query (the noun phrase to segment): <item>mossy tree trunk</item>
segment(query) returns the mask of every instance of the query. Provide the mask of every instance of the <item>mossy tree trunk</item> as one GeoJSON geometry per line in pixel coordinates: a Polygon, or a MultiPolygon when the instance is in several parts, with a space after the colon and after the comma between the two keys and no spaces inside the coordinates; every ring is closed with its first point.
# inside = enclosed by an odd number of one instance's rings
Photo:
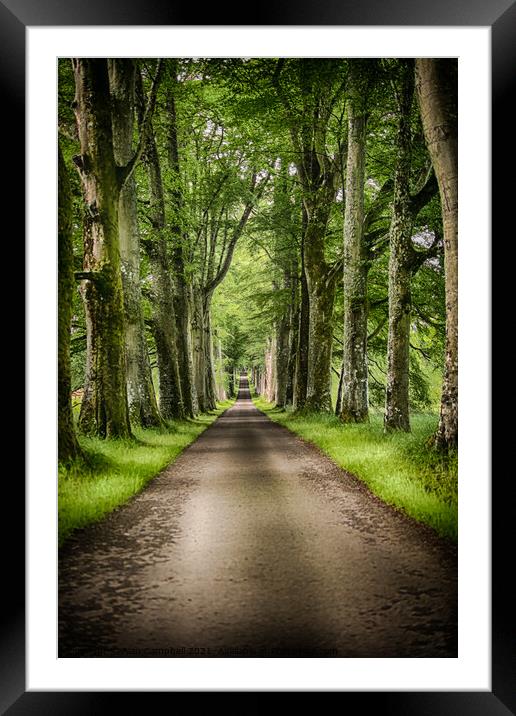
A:
{"type": "Polygon", "coordinates": [[[170,186],[167,201],[169,211],[168,230],[172,246],[172,265],[174,273],[174,283],[175,291],[174,308],[176,324],[177,356],[185,414],[191,418],[201,409],[195,387],[192,327],[192,305],[190,299],[191,288],[185,265],[185,246],[187,238],[183,228],[182,214],[183,200],[181,182],[177,119],[176,98],[178,84],[176,60],[170,60],[167,88],[166,105],[168,122],[167,131],[167,146],[168,166],[170,174],[170,186]]]}
{"type": "Polygon", "coordinates": [[[193,358],[193,369],[194,383],[197,400],[198,408],[200,412],[206,412],[207,408],[206,395],[206,365],[205,360],[206,356],[205,343],[204,312],[202,289],[198,284],[192,286],[191,295],[191,316],[192,336],[193,358]]]}
{"type": "Polygon", "coordinates": [[[177,353],[176,321],[174,307],[174,295],[172,281],[172,272],[166,235],[166,213],[160,162],[154,137],[152,133],[148,138],[145,149],[144,159],[147,169],[150,194],[149,218],[151,226],[150,238],[144,241],[143,245],[149,260],[152,279],[151,288],[151,323],[156,345],[159,382],[159,407],[161,415],[166,419],[185,418],[182,396],[177,353]]]}
{"type": "Polygon", "coordinates": [[[58,460],[66,464],[77,458],[81,453],[74,426],[71,398],[70,336],[73,293],[75,288],[72,235],[72,202],[68,171],[59,145],[58,148],[58,460]]]}
{"type": "Polygon", "coordinates": [[[348,146],[345,194],[344,241],[343,249],[344,261],[343,284],[344,300],[343,377],[342,402],[341,419],[346,422],[363,422],[368,420],[367,310],[367,281],[369,266],[368,253],[364,238],[364,192],[366,137],[366,111],[361,78],[356,68],[350,75],[350,88],[351,96],[348,107],[348,146]]]}
{"type": "Polygon", "coordinates": [[[211,307],[205,300],[203,308],[204,316],[203,322],[205,335],[204,339],[206,375],[206,400],[207,410],[214,410],[217,406],[217,395],[216,374],[214,358],[214,351],[211,316],[211,307]]]}
{"type": "Polygon", "coordinates": [[[80,170],[85,202],[84,233],[84,272],[88,277],[82,280],[81,289],[85,305],[87,333],[87,355],[85,389],[81,409],[79,425],[83,431],[106,437],[127,437],[131,436],[126,386],[125,341],[124,308],[118,235],[118,201],[123,182],[114,154],[107,61],[102,59],[75,59],[74,64],[76,92],[75,106],[81,154],[73,159],[80,170]]]}
{"type": "Polygon", "coordinates": [[[409,360],[410,340],[412,264],[414,251],[411,240],[413,221],[410,191],[411,149],[411,112],[414,89],[414,78],[413,63],[402,59],[399,82],[393,79],[398,105],[397,152],[394,181],[394,197],[389,239],[390,252],[389,261],[389,331],[388,335],[386,400],[384,424],[386,430],[410,431],[409,410],[409,360]]]}
{"type": "MultiPolygon", "coordinates": [[[[143,318],[140,282],[140,243],[138,225],[136,190],[134,175],[130,176],[121,191],[119,202],[119,238],[125,313],[125,336],[128,402],[131,421],[144,427],[159,426],[161,422],[153,386],[143,318]]],[[[120,165],[128,164],[134,152],[133,147],[135,104],[135,87],[136,69],[134,60],[126,59],[113,59],[108,61],[112,107],[113,137],[115,161],[120,165]]]]}
{"type": "Polygon", "coordinates": [[[327,196],[321,195],[314,205],[306,201],[308,221],[304,241],[304,255],[309,303],[308,364],[307,388],[304,409],[310,412],[331,412],[331,369],[333,312],[335,289],[335,281],[325,260],[324,253],[326,230],[333,194],[332,189],[327,196]]]}
{"type": "Polygon", "coordinates": [[[410,190],[411,158],[413,149],[410,124],[414,92],[414,65],[412,60],[400,60],[400,76],[393,79],[396,99],[398,103],[397,155],[394,176],[394,194],[389,239],[390,252],[389,261],[389,323],[387,361],[387,382],[384,426],[386,430],[410,431],[409,406],[409,370],[411,315],[411,283],[414,275],[427,257],[434,255],[438,241],[426,249],[415,250],[412,240],[413,225],[419,212],[438,191],[433,169],[429,171],[422,186],[413,195],[410,190]]]}
{"type": "MultiPolygon", "coordinates": [[[[283,104],[292,142],[304,209],[306,213],[303,241],[304,272],[309,303],[307,360],[308,364],[306,394],[304,402],[302,386],[296,398],[296,409],[318,412],[331,412],[331,371],[332,325],[335,290],[335,276],[332,265],[326,261],[325,250],[327,226],[331,209],[336,197],[337,180],[343,160],[344,145],[336,152],[327,148],[327,132],[334,105],[340,93],[328,78],[337,78],[336,70],[341,68],[332,60],[323,63],[308,58],[301,61],[295,74],[288,75],[291,82],[294,76],[299,94],[299,105],[295,107],[280,77],[288,62],[284,59],[278,60],[273,78],[273,83],[283,104]]],[[[301,369],[298,373],[301,381],[303,377],[301,369]]]]}
{"type": "Polygon", "coordinates": [[[416,86],[425,138],[439,186],[443,221],[446,311],[446,345],[445,368],[441,399],[440,418],[435,441],[438,448],[447,449],[456,447],[458,442],[458,145],[457,122],[457,59],[433,59],[416,59],[416,86]]]}

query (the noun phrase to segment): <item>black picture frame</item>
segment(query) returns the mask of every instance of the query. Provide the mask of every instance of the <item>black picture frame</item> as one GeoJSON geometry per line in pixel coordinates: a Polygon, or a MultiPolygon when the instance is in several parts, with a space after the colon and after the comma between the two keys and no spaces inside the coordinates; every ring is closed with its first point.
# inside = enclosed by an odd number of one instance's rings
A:
{"type": "MultiPolygon", "coordinates": [[[[516,3],[512,0],[434,0],[430,3],[426,0],[363,0],[359,2],[328,0],[323,4],[305,4],[301,1],[255,9],[254,17],[226,23],[219,3],[202,10],[203,25],[291,25],[490,26],[492,35],[492,236],[509,237],[512,233],[508,208],[514,203],[512,182],[505,178],[504,168],[515,166],[513,115],[509,109],[516,78],[516,3]]],[[[21,262],[24,258],[22,233],[25,210],[24,184],[25,110],[25,30],[27,26],[106,25],[197,25],[199,10],[176,7],[171,3],[160,0],[87,0],[0,0],[0,71],[4,149],[4,212],[17,219],[5,238],[22,250],[21,262]],[[5,156],[10,148],[13,156],[6,163],[5,156]]],[[[339,692],[342,706],[350,710],[358,697],[361,708],[370,707],[378,713],[428,715],[505,715],[516,712],[516,636],[513,595],[507,588],[505,576],[510,567],[513,542],[512,502],[507,498],[503,477],[493,475],[492,494],[492,691],[446,692],[339,692]]],[[[25,691],[25,613],[24,482],[21,476],[4,471],[3,496],[11,521],[1,520],[4,553],[3,608],[0,629],[0,712],[12,714],[92,714],[129,695],[134,711],[142,704],[149,711],[149,697],[159,695],[151,693],[25,691]]],[[[492,454],[496,454],[495,445],[502,446],[503,435],[492,440],[492,454]]],[[[15,321],[20,321],[19,312],[10,307],[15,321]]],[[[493,296],[492,315],[500,308],[493,296]]],[[[493,268],[500,269],[493,254],[493,268]]],[[[17,390],[16,403],[22,398],[17,390]]]]}

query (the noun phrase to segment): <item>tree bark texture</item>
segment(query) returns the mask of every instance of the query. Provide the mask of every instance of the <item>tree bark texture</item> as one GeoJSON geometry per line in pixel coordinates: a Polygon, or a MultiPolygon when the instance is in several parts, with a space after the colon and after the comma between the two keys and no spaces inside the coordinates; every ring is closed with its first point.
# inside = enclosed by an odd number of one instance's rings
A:
{"type": "Polygon", "coordinates": [[[343,289],[344,293],[344,327],[343,364],[344,368],[343,381],[341,419],[346,422],[363,422],[368,420],[368,377],[367,354],[367,291],[368,257],[363,235],[364,215],[364,194],[366,131],[366,118],[362,103],[357,96],[359,88],[354,86],[348,112],[348,146],[345,194],[344,241],[343,251],[344,259],[343,289]]]}
{"type": "MultiPolygon", "coordinates": [[[[159,426],[161,422],[153,386],[144,324],[140,283],[140,243],[138,225],[135,177],[131,175],[122,188],[119,201],[119,240],[125,314],[125,337],[128,403],[131,421],[144,427],[159,426]]],[[[134,61],[127,59],[113,59],[108,61],[112,108],[113,137],[115,161],[122,166],[129,162],[133,154],[134,117],[135,113],[135,84],[136,70],[134,61]]]]}
{"type": "Polygon", "coordinates": [[[397,430],[410,431],[409,410],[409,362],[411,307],[411,289],[412,267],[414,251],[411,240],[413,221],[410,191],[411,149],[411,131],[410,124],[411,110],[414,91],[414,76],[412,62],[401,60],[401,76],[399,82],[394,79],[398,106],[397,153],[394,181],[394,197],[389,239],[390,252],[389,261],[389,329],[388,336],[386,401],[384,424],[386,430],[397,430]]]}
{"type": "Polygon", "coordinates": [[[149,218],[151,225],[150,239],[143,243],[148,257],[152,279],[151,288],[152,299],[151,303],[152,329],[156,345],[159,382],[159,410],[164,419],[185,418],[177,356],[176,321],[174,307],[174,295],[172,281],[172,274],[165,231],[165,204],[160,163],[154,136],[150,136],[147,141],[144,158],[147,169],[150,192],[149,218]]]}
{"type": "Polygon", "coordinates": [[[304,238],[302,239],[301,256],[299,298],[299,311],[297,344],[293,402],[293,406],[295,410],[299,410],[304,407],[306,400],[308,377],[308,359],[309,327],[310,323],[309,318],[310,310],[308,289],[304,261],[304,238]]]}
{"type": "Polygon", "coordinates": [[[306,398],[303,404],[303,390],[296,398],[296,410],[302,409],[308,412],[331,412],[331,361],[333,308],[335,289],[335,279],[325,258],[325,240],[330,211],[336,195],[336,178],[342,158],[340,150],[335,158],[331,158],[327,146],[327,134],[335,90],[323,81],[318,75],[320,65],[308,57],[299,63],[298,87],[299,91],[299,106],[294,107],[281,81],[281,74],[287,62],[281,57],[277,64],[273,82],[284,107],[293,147],[305,214],[303,244],[304,265],[309,300],[308,363],[306,398]]]}
{"type": "Polygon", "coordinates": [[[222,344],[221,340],[217,335],[216,340],[217,353],[216,372],[216,381],[217,399],[220,401],[225,401],[227,397],[225,386],[224,375],[224,366],[222,348],[222,344]]]}
{"type": "Polygon", "coordinates": [[[267,342],[264,361],[264,370],[262,378],[261,394],[263,395],[268,402],[273,402],[275,398],[276,392],[276,337],[272,336],[267,342]]]}
{"type": "Polygon", "coordinates": [[[458,144],[457,121],[457,59],[433,59],[423,58],[416,60],[416,84],[425,138],[439,186],[443,222],[446,311],[446,344],[445,367],[441,400],[440,417],[435,444],[440,448],[447,449],[456,447],[458,443],[458,144]]]}
{"type": "Polygon", "coordinates": [[[171,176],[171,187],[168,198],[169,212],[168,229],[172,245],[175,294],[174,304],[176,323],[177,353],[184,409],[187,416],[194,417],[200,409],[195,387],[192,324],[190,293],[191,288],[187,278],[184,260],[184,244],[185,238],[181,222],[182,206],[181,180],[175,93],[174,89],[177,84],[177,68],[173,62],[170,67],[170,83],[167,95],[168,133],[168,164],[171,176]]]}
{"type": "Polygon", "coordinates": [[[206,401],[207,410],[214,410],[217,406],[217,392],[215,368],[213,349],[213,341],[211,315],[211,297],[205,295],[203,306],[204,347],[205,351],[205,379],[206,401]]]}
{"type": "Polygon", "coordinates": [[[118,203],[122,183],[119,169],[115,162],[113,142],[107,61],[102,59],[75,59],[74,64],[76,95],[74,103],[81,149],[81,156],[74,158],[80,171],[86,207],[84,222],[84,269],[92,274],[93,278],[82,281],[81,289],[85,305],[87,336],[86,379],[79,424],[83,431],[106,437],[127,437],[131,436],[126,385],[124,305],[120,261],[118,229],[118,203]]]}
{"type": "Polygon", "coordinates": [[[293,405],[294,401],[295,378],[298,343],[299,319],[299,300],[298,261],[293,259],[290,269],[290,280],[291,288],[289,318],[290,320],[289,343],[289,352],[287,370],[286,401],[286,405],[293,405]]]}
{"type": "Polygon", "coordinates": [[[58,150],[58,460],[64,463],[71,462],[81,454],[75,431],[71,399],[70,338],[73,293],[75,289],[72,236],[72,202],[68,171],[59,145],[58,150]]]}
{"type": "Polygon", "coordinates": [[[304,255],[309,305],[308,364],[307,388],[304,409],[310,412],[331,412],[331,380],[332,324],[335,288],[335,282],[329,275],[329,270],[324,257],[324,249],[326,230],[332,198],[322,195],[315,205],[307,206],[308,221],[304,241],[304,255]]]}
{"type": "Polygon", "coordinates": [[[200,286],[192,286],[191,295],[191,314],[192,336],[194,385],[197,398],[197,404],[200,412],[207,412],[206,383],[206,358],[204,316],[203,296],[200,286]]]}

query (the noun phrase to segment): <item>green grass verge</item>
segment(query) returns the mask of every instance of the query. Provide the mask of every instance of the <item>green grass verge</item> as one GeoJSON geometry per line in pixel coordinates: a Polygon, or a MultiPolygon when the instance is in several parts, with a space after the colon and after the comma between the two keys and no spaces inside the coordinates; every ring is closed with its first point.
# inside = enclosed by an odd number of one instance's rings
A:
{"type": "Polygon", "coordinates": [[[279,410],[262,398],[254,396],[253,400],[257,407],[275,421],[283,425],[304,439],[316,445],[337,464],[364,482],[375,495],[417,520],[430,526],[441,536],[456,540],[458,525],[458,467],[456,454],[445,457],[428,445],[428,440],[435,431],[438,419],[435,415],[415,414],[411,416],[412,433],[397,432],[388,434],[383,433],[383,417],[381,413],[373,413],[368,424],[344,424],[333,415],[298,415],[289,411],[279,410]]]}
{"type": "Polygon", "coordinates": [[[143,489],[149,481],[178,456],[181,451],[192,442],[225,410],[235,401],[229,400],[218,404],[217,410],[197,417],[193,420],[172,422],[162,429],[149,429],[133,428],[135,440],[129,441],[79,437],[86,458],[68,467],[59,466],[58,475],[58,542],[60,547],[68,536],[76,529],[98,521],[143,489]]]}

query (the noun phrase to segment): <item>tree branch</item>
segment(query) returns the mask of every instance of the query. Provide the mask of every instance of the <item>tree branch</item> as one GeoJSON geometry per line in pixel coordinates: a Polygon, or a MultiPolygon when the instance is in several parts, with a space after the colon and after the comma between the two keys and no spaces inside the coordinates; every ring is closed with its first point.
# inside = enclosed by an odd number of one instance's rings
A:
{"type": "Polygon", "coordinates": [[[387,372],[378,364],[376,360],[374,360],[369,354],[368,358],[368,362],[371,363],[373,363],[376,367],[383,375],[387,375],[387,372]]]}
{"type": "Polygon", "coordinates": [[[91,271],[75,271],[74,274],[74,278],[79,281],[84,280],[89,280],[93,281],[97,280],[99,276],[99,272],[91,271]]]}
{"type": "Polygon", "coordinates": [[[384,182],[366,214],[364,218],[363,229],[365,236],[372,224],[379,220],[381,212],[388,206],[391,200],[394,187],[394,181],[390,178],[384,182]]]}
{"type": "Polygon", "coordinates": [[[267,173],[265,177],[258,184],[256,172],[252,174],[251,189],[252,195],[245,205],[242,215],[238,224],[234,231],[228,246],[226,256],[215,276],[204,288],[205,294],[210,295],[214,290],[222,281],[228,272],[232,259],[236,244],[242,233],[248,220],[252,210],[261,197],[271,174],[267,173]]]}
{"type": "Polygon", "coordinates": [[[137,148],[129,162],[126,165],[117,167],[117,173],[120,191],[133,172],[142,155],[146,145],[148,136],[151,130],[152,120],[156,99],[157,92],[163,71],[164,64],[162,59],[159,58],[155,76],[152,83],[140,128],[137,148]]]}
{"type": "Polygon", "coordinates": [[[379,323],[372,333],[368,335],[367,340],[370,341],[374,339],[380,332],[387,322],[389,316],[385,316],[379,323]]]}
{"type": "Polygon", "coordinates": [[[417,346],[414,345],[410,342],[409,344],[411,348],[421,353],[426,360],[431,360],[431,358],[429,354],[421,348],[417,346]]]}
{"type": "Polygon", "coordinates": [[[435,231],[433,242],[427,249],[417,250],[412,247],[412,258],[410,268],[414,275],[419,269],[428,259],[436,257],[440,252],[442,245],[442,237],[435,231]]]}
{"type": "Polygon", "coordinates": [[[413,195],[412,195],[410,200],[411,204],[411,210],[414,218],[416,218],[419,213],[425,205],[429,203],[433,196],[437,194],[438,190],[438,183],[432,166],[431,165],[425,181],[422,187],[413,195]]]}

